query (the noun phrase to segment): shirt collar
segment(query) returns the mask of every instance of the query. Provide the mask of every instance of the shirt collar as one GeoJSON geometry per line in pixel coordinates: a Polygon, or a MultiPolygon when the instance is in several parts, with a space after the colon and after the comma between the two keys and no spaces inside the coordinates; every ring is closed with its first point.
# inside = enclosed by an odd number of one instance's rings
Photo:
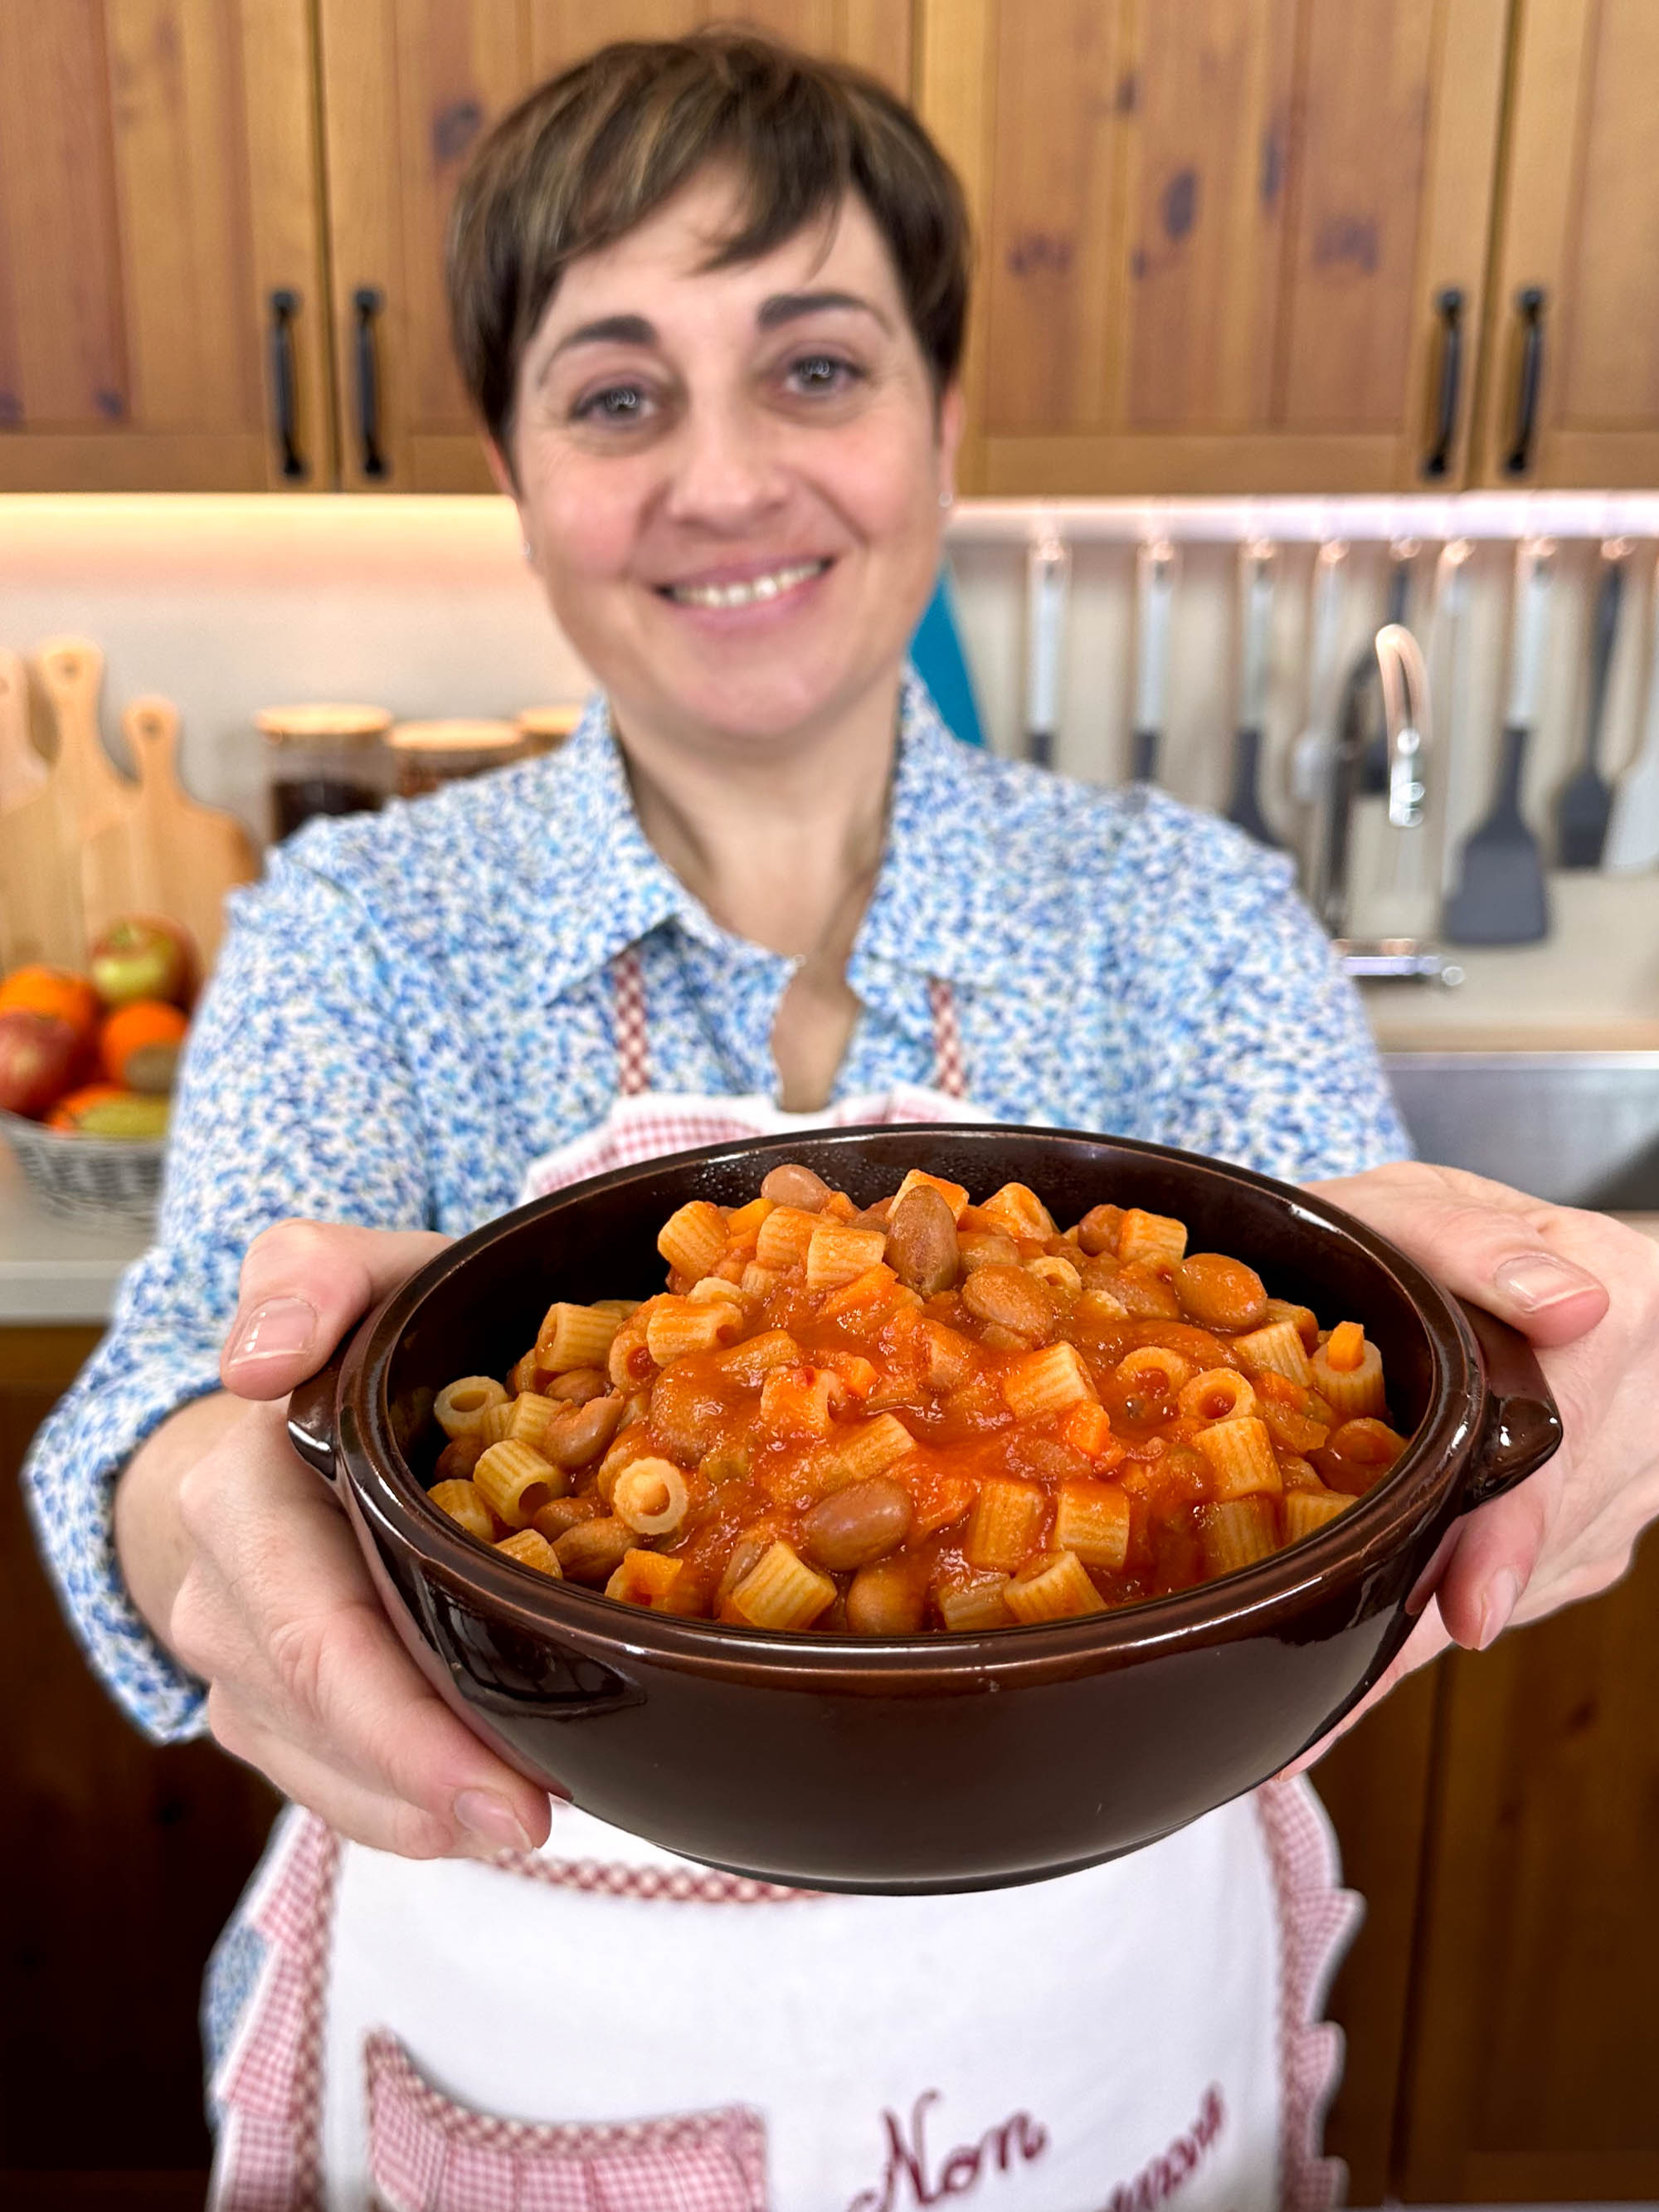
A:
{"type": "MultiPolygon", "coordinates": [[[[773,963],[778,957],[722,928],[655,852],[641,827],[605,696],[595,695],[570,738],[544,769],[542,836],[526,922],[534,933],[543,988],[551,996],[605,968],[617,953],[667,921],[676,922],[691,939],[735,960],[773,963]]],[[[974,973],[964,925],[969,908],[964,867],[988,853],[987,802],[972,753],[945,728],[921,679],[907,670],[901,696],[899,737],[888,828],[880,872],[849,963],[848,983],[863,998],[884,968],[965,981],[974,973]]]]}

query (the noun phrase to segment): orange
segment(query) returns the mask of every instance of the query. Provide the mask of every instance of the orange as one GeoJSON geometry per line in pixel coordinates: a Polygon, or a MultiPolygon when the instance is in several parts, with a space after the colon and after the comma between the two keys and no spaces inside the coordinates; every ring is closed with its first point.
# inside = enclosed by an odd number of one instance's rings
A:
{"type": "Polygon", "coordinates": [[[37,963],[18,968],[0,980],[0,1011],[16,1007],[62,1021],[73,1030],[82,1044],[90,1045],[96,1032],[99,1010],[97,997],[88,979],[74,973],[37,963]]]}
{"type": "Polygon", "coordinates": [[[163,1094],[171,1090],[179,1053],[188,1028],[187,1018],[174,1006],[157,1000],[136,1000],[106,1016],[99,1034],[99,1048],[103,1066],[112,1083],[144,1094],[163,1094]]]}
{"type": "Polygon", "coordinates": [[[112,1084],[92,1084],[73,1092],[58,1103],[47,1117],[47,1127],[67,1133],[140,1140],[156,1139],[166,1133],[168,1102],[163,1098],[143,1096],[112,1084]]]}

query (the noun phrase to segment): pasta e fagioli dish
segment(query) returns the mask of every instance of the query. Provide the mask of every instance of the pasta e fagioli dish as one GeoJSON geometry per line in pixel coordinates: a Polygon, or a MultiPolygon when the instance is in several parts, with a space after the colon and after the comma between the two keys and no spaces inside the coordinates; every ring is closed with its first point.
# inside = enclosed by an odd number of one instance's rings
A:
{"type": "Polygon", "coordinates": [[[862,1210],[806,1167],[786,1164],[740,1206],[696,1199],[672,1213],[657,1240],[669,1277],[655,1296],[550,1304],[528,1350],[504,1345],[501,1374],[454,1377],[433,1409],[445,1437],[428,1496],[461,1529],[526,1567],[657,1611],[757,1629],[885,1636],[986,1630],[1079,1617],[1181,1591],[1250,1565],[1328,1526],[1384,1477],[1408,1442],[1389,1421],[1381,1354],[1359,1322],[1278,1298],[1243,1259],[1188,1249],[1183,1221],[1104,1201],[1062,1230],[1032,1189],[1012,1182],[975,1203],[963,1186],[913,1169],[890,1195],[862,1210]]]}

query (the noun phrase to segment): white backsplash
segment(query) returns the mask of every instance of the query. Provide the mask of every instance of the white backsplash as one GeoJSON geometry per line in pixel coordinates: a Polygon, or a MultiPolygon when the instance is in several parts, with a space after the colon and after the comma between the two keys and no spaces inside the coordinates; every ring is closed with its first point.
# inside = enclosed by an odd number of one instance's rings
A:
{"type": "MultiPolygon", "coordinates": [[[[1162,778],[1176,794],[1208,807],[1225,803],[1237,712],[1237,545],[1257,533],[1279,544],[1263,804],[1287,843],[1305,834],[1285,786],[1286,756],[1306,717],[1310,576],[1322,535],[1351,539],[1340,660],[1344,671],[1383,617],[1389,537],[1421,536],[1410,618],[1430,656],[1436,713],[1426,828],[1390,832],[1379,800],[1360,802],[1352,872],[1354,932],[1433,931],[1448,850],[1487,811],[1504,699],[1510,587],[1517,534],[1553,532],[1561,544],[1540,720],[1528,761],[1524,807],[1549,854],[1555,796],[1578,754],[1586,703],[1588,624],[1600,537],[1617,529],[1635,539],[1609,699],[1602,765],[1613,775],[1635,749],[1651,649],[1659,499],[1547,496],[1443,500],[1063,503],[963,502],[951,517],[950,546],[966,645],[992,744],[1018,752],[1024,689],[1026,545],[1039,520],[1054,520],[1073,548],[1057,763],[1076,775],[1115,783],[1127,762],[1137,544],[1152,526],[1181,544],[1162,778]],[[1438,543],[1455,532],[1475,541],[1458,682],[1427,619],[1438,543]]],[[[266,759],[252,720],[258,707],[299,699],[371,700],[398,714],[495,714],[581,696],[586,674],[551,620],[523,560],[512,507],[495,498],[87,496],[0,498],[0,642],[31,653],[54,633],[90,636],[106,655],[104,725],[114,750],[119,705],[141,691],[162,691],[181,708],[184,776],[199,798],[233,807],[264,833],[266,759]]],[[[1659,877],[1629,884],[1631,927],[1659,939],[1659,877]]],[[[1637,1011],[1659,1018],[1659,993],[1637,1011]]]]}

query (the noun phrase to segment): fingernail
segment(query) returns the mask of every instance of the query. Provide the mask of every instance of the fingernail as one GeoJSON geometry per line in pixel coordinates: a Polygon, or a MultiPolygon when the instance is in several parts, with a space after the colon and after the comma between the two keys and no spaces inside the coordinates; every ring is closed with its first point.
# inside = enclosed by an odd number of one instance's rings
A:
{"type": "Polygon", "coordinates": [[[457,1795],[452,1809],[456,1820],[473,1835],[495,1850],[509,1849],[526,1853],[533,1848],[528,1833],[506,1799],[483,1790],[467,1790],[457,1795]]]}
{"type": "Polygon", "coordinates": [[[304,1299],[285,1296],[261,1304],[236,1323],[225,1355],[227,1365],[252,1361],[291,1358],[310,1348],[317,1334],[319,1316],[311,1304],[304,1299]]]}
{"type": "Polygon", "coordinates": [[[1601,1288],[1596,1278],[1571,1262],[1544,1250],[1516,1256],[1503,1262],[1494,1273],[1494,1285],[1528,1312],[1535,1312],[1566,1300],[1586,1291],[1601,1288]]]}
{"type": "Polygon", "coordinates": [[[1519,1580],[1512,1571],[1504,1569],[1496,1575],[1488,1589],[1482,1607],[1477,1649],[1483,1650],[1488,1648],[1504,1630],[1513,1614],[1520,1593],[1519,1580]]]}

